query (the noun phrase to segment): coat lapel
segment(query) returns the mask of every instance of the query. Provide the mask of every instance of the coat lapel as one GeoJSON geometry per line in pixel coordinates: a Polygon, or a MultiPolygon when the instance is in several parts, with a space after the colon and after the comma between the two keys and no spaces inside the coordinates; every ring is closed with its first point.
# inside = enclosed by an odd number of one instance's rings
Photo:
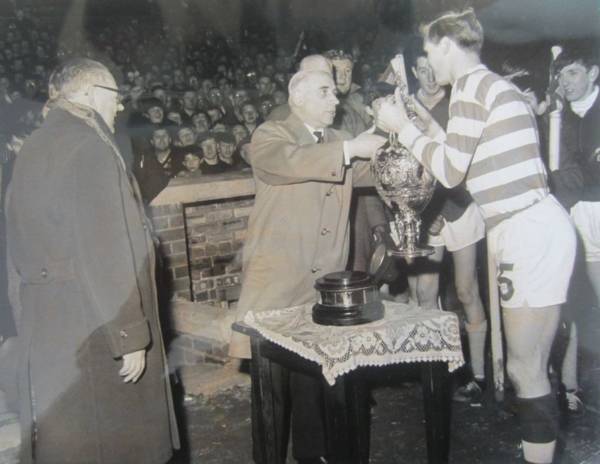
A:
{"type": "Polygon", "coordinates": [[[286,126],[287,125],[294,135],[294,137],[300,145],[305,145],[312,144],[316,143],[314,138],[302,121],[298,117],[292,113],[285,121],[286,126]]]}

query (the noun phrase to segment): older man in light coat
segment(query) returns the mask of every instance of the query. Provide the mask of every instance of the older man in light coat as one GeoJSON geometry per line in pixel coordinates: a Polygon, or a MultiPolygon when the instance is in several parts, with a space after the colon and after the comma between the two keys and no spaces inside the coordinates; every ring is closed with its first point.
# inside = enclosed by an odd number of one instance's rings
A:
{"type": "MultiPolygon", "coordinates": [[[[243,277],[238,316],[242,319],[246,312],[282,308],[318,301],[314,283],[316,279],[330,272],[344,270],[347,261],[349,238],[348,216],[353,185],[369,182],[368,163],[359,160],[369,159],[385,141],[382,137],[364,133],[353,139],[347,133],[327,128],[332,124],[338,102],[335,84],[330,74],[317,71],[300,71],[291,79],[289,87],[291,114],[285,121],[270,121],[259,127],[253,136],[249,151],[249,158],[256,184],[256,200],[250,219],[247,238],[243,253],[243,277]]],[[[320,381],[292,371],[291,378],[293,456],[301,463],[321,462],[326,450],[320,406],[320,381]]],[[[235,357],[250,357],[248,338],[235,334],[232,340],[230,354],[235,357]]],[[[282,368],[281,377],[287,377],[287,372],[282,368]]]]}

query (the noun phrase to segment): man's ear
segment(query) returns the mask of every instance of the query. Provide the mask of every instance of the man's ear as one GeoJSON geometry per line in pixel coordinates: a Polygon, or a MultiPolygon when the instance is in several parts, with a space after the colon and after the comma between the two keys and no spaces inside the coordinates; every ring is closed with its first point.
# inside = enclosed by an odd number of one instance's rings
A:
{"type": "Polygon", "coordinates": [[[82,94],[86,101],[89,107],[96,108],[97,99],[96,96],[96,92],[95,88],[96,87],[90,86],[88,90],[86,92],[82,94]]]}
{"type": "Polygon", "coordinates": [[[444,54],[448,54],[450,51],[453,45],[455,45],[453,41],[449,37],[445,36],[440,39],[439,46],[441,50],[444,54]]]}
{"type": "Polygon", "coordinates": [[[591,83],[594,83],[597,79],[600,71],[600,67],[599,69],[598,65],[592,65],[589,70],[588,73],[588,77],[591,83]]]}
{"type": "Polygon", "coordinates": [[[304,102],[304,97],[303,93],[296,90],[297,91],[292,92],[291,96],[291,100],[293,104],[293,106],[298,107],[303,106],[304,102]]]}

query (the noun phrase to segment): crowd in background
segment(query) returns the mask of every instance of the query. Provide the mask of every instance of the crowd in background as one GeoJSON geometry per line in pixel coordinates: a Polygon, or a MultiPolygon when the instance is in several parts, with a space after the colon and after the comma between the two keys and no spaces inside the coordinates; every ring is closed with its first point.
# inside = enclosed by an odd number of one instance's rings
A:
{"type": "MultiPolygon", "coordinates": [[[[373,31],[348,24],[342,28],[324,25],[304,29],[293,46],[282,45],[275,30],[264,23],[246,23],[236,38],[200,26],[170,27],[160,20],[160,14],[148,14],[143,20],[131,14],[97,19],[76,30],[58,28],[33,9],[15,11],[14,16],[7,19],[0,35],[0,204],[4,204],[12,164],[25,138],[41,124],[48,104],[54,97],[48,84],[54,69],[70,57],[81,56],[93,58],[105,64],[116,77],[117,87],[107,89],[118,94],[123,107],[117,117],[115,135],[126,164],[137,179],[145,203],[149,204],[175,178],[195,178],[251,169],[246,161],[246,149],[254,131],[265,121],[276,118],[272,110],[286,106],[288,99],[288,82],[304,56],[323,54],[334,73],[339,98],[338,115],[342,115],[341,128],[357,137],[373,124],[366,110],[374,99],[394,90],[394,86],[379,81],[399,44],[377,48],[373,31]],[[347,79],[343,77],[344,63],[349,63],[347,79]]],[[[527,62],[534,48],[519,56],[492,50],[493,59],[485,60],[489,67],[514,82],[540,120],[541,138],[548,139],[544,115],[556,102],[557,83],[548,78],[549,55],[534,62],[527,62]]],[[[589,166],[576,163],[578,177],[574,197],[564,197],[559,187],[566,185],[567,156],[549,177],[557,199],[568,209],[578,202],[596,203],[595,177],[588,182],[584,177],[594,177],[598,150],[589,166]]],[[[572,346],[570,361],[571,382],[562,379],[566,393],[572,393],[577,403],[572,409],[579,413],[584,405],[577,396],[577,338],[575,325],[567,321],[565,337],[572,346]]],[[[474,379],[484,383],[484,352],[487,327],[478,291],[481,320],[468,322],[471,348],[475,332],[480,334],[479,375],[474,371],[474,379]]],[[[414,80],[409,70],[418,69],[418,56],[414,56],[407,69],[412,94],[435,100],[430,110],[440,101],[447,107],[447,90],[435,86],[435,92],[427,96],[423,90],[423,82],[414,80]]],[[[5,292],[0,291],[0,343],[18,333],[5,292]]],[[[581,138],[579,127],[593,127],[592,123],[580,121],[591,107],[598,93],[594,78],[590,84],[596,92],[580,116],[573,106],[569,129],[581,138]]],[[[367,242],[379,223],[371,224],[356,212],[354,225],[369,225],[363,237],[356,234],[355,240],[367,242]]],[[[598,258],[588,259],[588,272],[593,286],[600,290],[598,258]]],[[[485,235],[481,233],[472,243],[472,285],[478,287],[475,244],[485,235]]],[[[588,141],[565,138],[565,153],[576,153],[574,146],[588,141]]],[[[6,270],[0,269],[0,290],[8,285],[6,270]]],[[[436,280],[432,299],[437,306],[439,284],[436,280]]],[[[360,243],[354,243],[354,269],[360,247],[360,243]]],[[[566,92],[566,103],[578,102],[566,92]]],[[[581,60],[575,58],[562,66],[571,66],[581,60]]],[[[0,237],[4,242],[4,225],[0,223],[0,237]]],[[[0,266],[4,266],[7,257],[0,254],[0,266]]],[[[570,87],[565,74],[563,87],[570,87]]],[[[5,253],[5,245],[0,243],[0,253],[5,253]]],[[[374,211],[371,203],[364,211],[374,211]]]]}
{"type": "MultiPolygon", "coordinates": [[[[70,27],[65,17],[50,14],[51,9],[48,5],[12,10],[1,20],[4,26],[0,34],[0,161],[2,168],[2,201],[5,194],[13,160],[25,137],[41,123],[48,96],[48,80],[53,69],[71,56],[86,56],[104,62],[116,77],[124,110],[117,115],[116,136],[126,162],[138,179],[144,199],[148,203],[159,194],[173,177],[195,177],[249,168],[244,159],[244,148],[256,127],[266,120],[272,109],[286,104],[288,80],[304,56],[332,49],[344,49],[353,64],[351,74],[353,95],[365,107],[387,90],[378,80],[402,42],[381,44],[379,29],[368,21],[340,24],[315,19],[295,27],[292,36],[298,38],[284,44],[274,26],[251,17],[242,20],[239,34],[234,37],[188,21],[187,25],[175,27],[167,23],[155,2],[150,1],[143,10],[129,11],[121,5],[121,13],[98,15],[97,11],[76,28],[70,27]]],[[[514,74],[522,89],[535,90],[541,101],[547,82],[547,66],[538,52],[541,44],[535,44],[516,56],[510,48],[491,45],[487,49],[488,65],[502,74],[514,74]],[[529,69],[522,71],[522,63],[528,63],[529,69]]],[[[190,15],[200,18],[202,12],[190,11],[190,15]]]]}
{"type": "MultiPolygon", "coordinates": [[[[55,66],[71,56],[87,56],[105,62],[117,78],[124,108],[117,120],[117,136],[127,162],[137,176],[146,200],[151,201],[172,177],[219,173],[248,166],[243,161],[242,145],[248,141],[254,129],[265,120],[272,108],[287,102],[287,83],[301,56],[315,51],[314,46],[325,42],[315,33],[309,40],[304,33],[294,49],[278,48],[274,31],[267,28],[245,29],[237,41],[209,30],[170,29],[159,21],[140,21],[131,17],[116,17],[113,21],[90,25],[86,31],[69,31],[67,40],[55,29],[30,10],[18,10],[0,37],[0,132],[3,163],[9,162],[25,136],[41,123],[43,105],[48,98],[48,77],[55,66]]],[[[383,68],[382,56],[361,58],[353,76],[361,87],[365,100],[369,100],[375,77],[383,68]]],[[[360,55],[359,47],[355,46],[355,54],[360,55]]]]}

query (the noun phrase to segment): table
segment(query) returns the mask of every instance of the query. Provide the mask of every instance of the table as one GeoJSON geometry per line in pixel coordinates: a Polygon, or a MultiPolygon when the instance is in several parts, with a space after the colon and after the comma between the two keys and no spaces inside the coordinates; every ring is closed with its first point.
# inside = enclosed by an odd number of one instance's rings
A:
{"type": "Polygon", "coordinates": [[[232,329],[250,336],[253,360],[251,364],[253,437],[255,444],[255,460],[261,464],[284,464],[288,429],[274,400],[271,376],[275,362],[289,369],[303,372],[322,378],[324,387],[326,428],[333,462],[365,464],[369,461],[370,410],[367,383],[364,373],[368,366],[383,366],[399,363],[420,363],[425,417],[428,460],[430,464],[447,463],[449,450],[450,398],[448,373],[464,363],[460,338],[458,320],[455,314],[441,311],[427,311],[397,303],[384,302],[386,314],[382,320],[360,326],[344,327],[318,326],[311,321],[312,304],[270,311],[250,312],[242,322],[233,325],[232,329]]]}

